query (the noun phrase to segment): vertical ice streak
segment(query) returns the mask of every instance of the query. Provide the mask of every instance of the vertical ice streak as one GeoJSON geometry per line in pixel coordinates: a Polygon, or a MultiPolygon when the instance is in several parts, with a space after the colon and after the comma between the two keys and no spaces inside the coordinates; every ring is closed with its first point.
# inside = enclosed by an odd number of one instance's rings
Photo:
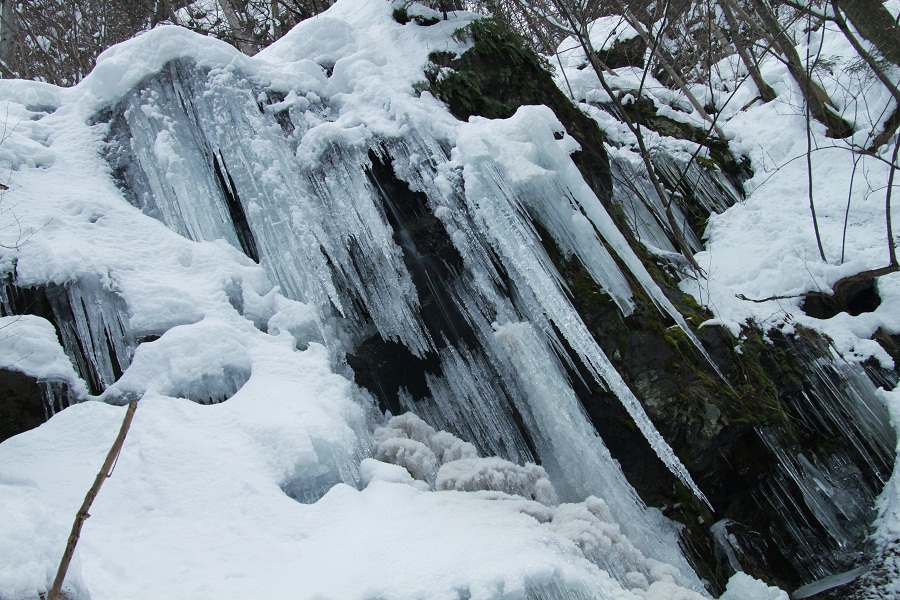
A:
{"type": "MultiPolygon", "coordinates": [[[[595,432],[551,348],[531,323],[519,322],[496,326],[494,349],[506,364],[506,376],[519,381],[528,403],[520,400],[520,409],[530,421],[538,425],[535,429],[539,455],[552,458],[552,463],[543,464],[550,473],[562,473],[566,484],[574,488],[569,493],[577,497],[602,496],[608,504],[617,507],[639,507],[642,503],[595,432]]],[[[684,574],[692,571],[677,548],[677,536],[674,529],[667,530],[641,509],[615,515],[630,537],[640,547],[653,548],[655,556],[676,567],[684,574]]],[[[699,582],[693,580],[694,585],[699,588],[699,582]]]]}
{"type": "MultiPolygon", "coordinates": [[[[565,354],[554,330],[555,326],[580,356],[593,356],[596,364],[605,357],[566,298],[556,270],[542,249],[527,212],[501,193],[479,195],[481,179],[471,178],[472,163],[465,163],[461,174],[440,145],[411,135],[389,147],[397,173],[409,178],[411,187],[426,191],[432,212],[439,217],[466,266],[451,292],[503,385],[502,395],[478,385],[471,363],[459,370],[445,356],[442,365],[447,382],[454,382],[456,399],[432,385],[435,404],[410,401],[407,407],[432,417],[435,412],[448,414],[444,402],[459,402],[460,396],[473,399],[463,404],[467,422],[504,423],[503,428],[522,427],[528,435],[529,446],[546,469],[564,499],[578,500],[592,494],[604,498],[626,534],[646,555],[677,566],[697,590],[701,587],[679,549],[675,532],[647,511],[592,426],[571,386],[560,358],[565,354]],[[518,425],[495,411],[494,405],[507,396],[519,418],[518,425]],[[463,387],[490,391],[486,396],[459,394],[463,387]]],[[[641,408],[638,417],[648,424],[645,434],[660,441],[654,448],[663,455],[667,447],[641,408]]],[[[609,378],[619,377],[607,360],[609,378]]],[[[633,404],[640,408],[638,401],[622,383],[633,404]]],[[[501,189],[496,180],[490,180],[492,191],[501,189]]],[[[448,418],[441,427],[456,429],[448,418]]],[[[599,383],[607,380],[597,372],[599,383]]]]}
{"type": "Polygon", "coordinates": [[[90,386],[93,393],[98,394],[114,383],[131,363],[137,343],[130,329],[128,314],[124,301],[114,292],[108,289],[97,279],[84,278],[61,287],[48,288],[48,297],[58,324],[60,337],[64,348],[80,374],[90,386]]]}
{"type": "Polygon", "coordinates": [[[598,382],[604,383],[619,399],[641,432],[664,464],[703,502],[710,504],[683,464],[660,434],[637,399],[593,338],[566,296],[558,274],[547,256],[519,198],[525,185],[556,176],[572,192],[594,224],[658,304],[669,308],[677,323],[685,324],[681,315],[658,288],[568,158],[557,145],[551,126],[535,127],[534,121],[560,125],[548,108],[525,107],[507,122],[474,121],[460,136],[458,150],[463,169],[466,209],[473,219],[477,230],[488,239],[519,291],[528,317],[543,328],[546,335],[553,337],[554,326],[592,372],[598,382]],[[524,145],[535,164],[524,167],[500,145],[517,143],[524,145]],[[537,139],[532,145],[525,141],[533,137],[537,139]],[[559,171],[551,171],[546,167],[555,167],[559,171]],[[531,172],[522,174],[527,167],[531,172]]]}

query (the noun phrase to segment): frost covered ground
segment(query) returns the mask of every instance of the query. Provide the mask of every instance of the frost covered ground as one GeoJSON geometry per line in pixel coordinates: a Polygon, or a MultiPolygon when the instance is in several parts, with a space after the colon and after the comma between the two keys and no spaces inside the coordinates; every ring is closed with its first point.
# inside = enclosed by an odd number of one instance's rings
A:
{"type": "MultiPolygon", "coordinates": [[[[881,302],[875,310],[852,316],[845,311],[825,320],[807,315],[802,309],[804,292],[830,292],[833,284],[845,276],[889,265],[885,212],[891,156],[898,141],[896,136],[873,156],[863,153],[893,109],[892,99],[881,83],[864,67],[854,49],[833,23],[804,34],[802,21],[793,32],[800,57],[818,57],[814,73],[836,105],[837,111],[855,127],[856,134],[845,140],[829,139],[822,124],[811,121],[809,146],[802,96],[784,64],[768,55],[760,62],[762,76],[777,93],[777,100],[764,104],[736,55],[713,68],[712,89],[698,84],[691,89],[703,104],[714,103],[720,111],[718,123],[727,135],[732,154],[749,158],[754,175],[745,183],[746,199],[711,219],[704,235],[704,247],[695,257],[705,274],[684,280],[681,287],[714,312],[714,323],[725,325],[737,335],[746,324],[792,333],[798,326],[820,331],[833,340],[836,354],[852,363],[873,359],[886,367],[894,367],[893,360],[872,337],[879,328],[890,335],[900,333],[900,272],[878,278],[877,289],[881,302]],[[810,171],[813,197],[826,261],[821,260],[814,231],[809,196],[810,171]]],[[[562,67],[557,83],[595,117],[611,140],[611,156],[639,166],[634,138],[624,125],[596,106],[610,101],[589,68],[584,69],[585,57],[573,38],[565,41],[553,61],[562,67]]],[[[607,78],[612,88],[628,92],[642,88],[645,96],[653,98],[660,114],[701,128],[706,125],[682,95],[662,85],[639,68],[620,68],[607,78]]],[[[900,536],[900,471],[896,469],[883,494],[873,539],[884,548],[896,547],[900,536]]],[[[597,49],[638,35],[618,17],[598,20],[590,34],[597,49]]],[[[689,157],[697,146],[645,130],[650,150],[689,157]]],[[[892,414],[895,429],[900,425],[900,407],[897,390],[885,390],[882,396],[892,414]]],[[[897,584],[881,580],[875,597],[889,597],[898,591],[897,584]]],[[[647,236],[644,243],[662,255],[673,249],[647,236]]],[[[892,212],[894,223],[899,215],[895,186],[892,212]]],[[[895,83],[900,77],[895,66],[887,74],[895,83]]],[[[885,3],[896,15],[900,3],[885,3]]]]}
{"type": "MultiPolygon", "coordinates": [[[[26,81],[3,81],[0,90],[6,122],[0,153],[10,188],[2,197],[0,268],[22,286],[64,286],[88,315],[76,316],[79,334],[99,344],[113,327],[130,364],[116,383],[113,365],[95,364],[105,393],[56,413],[47,423],[0,444],[0,598],[37,598],[52,582],[74,516],[118,429],[128,400],[140,397],[139,407],[113,474],[93,505],[64,588],[74,598],[244,598],[279,597],[352,599],[559,598],[686,600],[707,596],[671,543],[672,530],[640,505],[594,437],[583,450],[565,439],[577,428],[562,409],[543,417],[562,433],[569,453],[598,460],[613,482],[599,497],[565,488],[565,498],[543,467],[478,456],[474,445],[407,415],[386,420],[352,383],[325,307],[342,299],[314,267],[323,256],[310,250],[308,280],[268,271],[238,250],[236,240],[206,239],[204,229],[218,226],[187,203],[176,214],[185,236],[128,204],[103,157],[107,123],[94,124],[96,116],[173,59],[187,59],[210,71],[212,86],[244,78],[282,95],[281,105],[305,123],[293,157],[283,157],[261,138],[246,141],[261,159],[245,167],[274,190],[288,175],[276,166],[314,164],[330,147],[365,148],[373,137],[400,137],[412,128],[460,145],[455,154],[468,181],[488,185],[485,146],[514,142],[532,161],[498,162],[509,180],[522,186],[557,174],[540,170],[537,159],[567,173],[571,139],[554,140],[554,118],[534,108],[505,124],[458,124],[430,94],[415,92],[430,50],[463,50],[448,34],[473,17],[465,15],[429,28],[395,23],[388,2],[343,0],[251,60],[219,42],[173,28],[161,28],[105,52],[93,73],[72,90],[26,81]],[[536,122],[538,141],[513,138],[536,122]]],[[[77,397],[89,393],[55,340],[50,324],[37,317],[5,317],[0,323],[0,364],[42,379],[67,382],[77,397]]],[[[541,342],[516,347],[537,337],[530,323],[494,323],[497,351],[512,352],[533,396],[549,395],[541,342]]],[[[146,103],[133,109],[160,126],[149,148],[173,188],[183,184],[192,167],[170,133],[177,129],[150,92],[146,103]]],[[[425,346],[429,342],[414,321],[415,300],[404,296],[403,272],[390,273],[396,284],[368,292],[390,298],[373,317],[394,338],[425,346]]],[[[369,223],[355,198],[334,198],[371,229],[373,261],[398,261],[376,213],[369,223]]],[[[734,576],[723,599],[784,599],[784,593],[743,575],[734,576]]],[[[249,205],[251,221],[269,209],[320,244],[326,239],[301,213],[278,212],[261,197],[249,205]]],[[[527,248],[497,234],[497,244],[524,278],[541,274],[527,248]]],[[[580,248],[603,245],[576,220],[566,234],[580,248]]],[[[596,227],[606,218],[587,193],[579,197],[596,227]]],[[[263,265],[279,265],[279,245],[262,243],[263,265]]],[[[675,471],[680,465],[663,442],[655,448],[675,471]]],[[[581,213],[561,204],[546,219],[581,213]]],[[[565,305],[557,303],[553,319],[570,318],[565,305]]],[[[556,293],[558,282],[548,281],[542,294],[556,293]]],[[[454,243],[474,243],[459,229],[454,243]]],[[[433,186],[451,188],[451,182],[436,176],[433,186]]],[[[458,218],[445,206],[441,218],[458,218]]]]}

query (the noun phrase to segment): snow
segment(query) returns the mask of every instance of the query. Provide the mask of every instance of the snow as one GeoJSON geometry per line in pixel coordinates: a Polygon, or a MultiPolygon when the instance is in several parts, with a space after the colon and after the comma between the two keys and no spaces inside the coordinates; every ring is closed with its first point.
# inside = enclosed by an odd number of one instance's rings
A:
{"type": "MultiPolygon", "coordinates": [[[[764,60],[762,74],[780,96],[773,102],[737,112],[736,108],[750,101],[754,92],[747,83],[737,90],[724,128],[734,152],[749,156],[756,173],[745,185],[748,200],[709,220],[706,249],[695,256],[708,277],[682,286],[714,311],[717,321],[736,328],[748,322],[789,332],[803,326],[827,334],[842,357],[856,364],[871,358],[887,368],[895,367],[893,360],[872,337],[878,329],[896,335],[900,321],[900,274],[894,273],[878,278],[876,286],[882,303],[873,311],[852,316],[845,312],[824,320],[803,313],[801,293],[829,291],[836,281],[851,274],[889,264],[885,227],[885,192],[888,183],[890,155],[898,141],[894,138],[874,156],[866,156],[853,149],[870,145],[869,131],[880,131],[883,120],[894,107],[880,83],[851,68],[856,55],[843,36],[830,25],[804,40],[800,35],[799,54],[805,56],[804,42],[814,51],[821,45],[823,56],[835,66],[817,74],[843,115],[856,125],[856,135],[844,141],[827,139],[822,125],[811,122],[813,195],[826,261],[819,258],[809,207],[806,155],[806,123],[795,87],[783,64],[764,60]],[[740,300],[738,295],[757,299],[787,297],[759,303],[740,300]]],[[[897,468],[884,490],[873,536],[886,562],[900,538],[896,518],[900,504],[896,490],[897,468]]],[[[897,428],[895,390],[881,394],[897,428]]],[[[897,219],[896,201],[891,214],[897,219]]],[[[888,75],[896,81],[895,68],[888,75]]]]}
{"type": "Polygon", "coordinates": [[[788,594],[774,586],[768,586],[764,583],[744,573],[738,572],[730,580],[725,592],[719,600],[738,600],[746,598],[758,598],[761,600],[789,600],[788,594]]]}
{"type": "MultiPolygon", "coordinates": [[[[594,49],[599,52],[609,50],[617,43],[627,41],[638,36],[638,32],[619,15],[611,15],[596,19],[588,26],[588,36],[594,49]]],[[[574,37],[569,37],[561,43],[559,52],[563,53],[580,50],[580,45],[574,37]]]]}
{"type": "MultiPolygon", "coordinates": [[[[890,99],[877,81],[866,79],[848,67],[854,58],[852,47],[831,25],[807,40],[814,52],[821,42],[824,60],[837,62],[829,71],[819,72],[820,79],[846,118],[855,119],[857,133],[846,141],[827,139],[822,125],[811,122],[813,195],[827,262],[819,259],[810,213],[807,184],[805,120],[795,86],[781,63],[765,60],[762,74],[780,96],[770,104],[758,104],[745,111],[736,110],[751,99],[750,84],[741,85],[727,110],[728,120],[723,124],[733,152],[750,157],[755,175],[745,184],[748,200],[709,220],[707,248],[695,257],[708,273],[708,281],[684,285],[696,297],[711,306],[719,319],[736,324],[752,320],[765,327],[804,326],[824,332],[832,338],[843,356],[860,361],[871,356],[888,365],[891,359],[870,338],[879,327],[895,334],[899,315],[895,290],[900,280],[897,274],[886,275],[877,281],[882,303],[875,311],[852,317],[844,313],[825,321],[803,314],[798,294],[810,291],[828,291],[839,278],[867,269],[883,266],[888,262],[884,222],[884,193],[889,168],[881,161],[852,151],[850,144],[866,146],[868,132],[878,129],[890,99]],[[757,299],[773,296],[794,296],[787,299],[753,303],[737,299],[738,294],[757,299]]],[[[889,159],[891,146],[881,149],[882,158],[889,159]]],[[[802,39],[799,54],[806,56],[802,39]]]]}
{"type": "Polygon", "coordinates": [[[29,315],[0,317],[0,364],[3,368],[21,372],[41,381],[63,381],[82,394],[87,394],[86,389],[60,345],[54,328],[51,323],[42,318],[29,315]]]}
{"type": "MultiPolygon", "coordinates": [[[[212,408],[151,394],[143,398],[114,473],[93,506],[78,552],[83,566],[71,576],[85,581],[93,597],[127,597],[144,590],[168,598],[207,597],[256,597],[273,594],[316,597],[364,598],[381,593],[393,598],[441,597],[454,588],[470,588],[474,597],[492,597],[495,590],[511,592],[532,582],[555,579],[616,589],[560,539],[546,541],[547,533],[532,519],[500,504],[454,492],[426,494],[408,485],[373,481],[362,492],[345,485],[337,485],[315,504],[303,505],[288,498],[278,487],[278,465],[272,463],[272,445],[278,445],[279,463],[291,458],[302,461],[310,449],[291,441],[309,417],[290,410],[303,402],[285,400],[280,424],[270,423],[262,431],[230,411],[254,409],[260,394],[248,394],[212,408]],[[512,560],[505,551],[512,542],[520,550],[512,560]]],[[[41,525],[53,548],[61,548],[72,514],[104,454],[124,409],[87,402],[64,411],[46,425],[5,444],[2,463],[5,490],[11,477],[31,480],[0,496],[4,515],[42,514],[49,517],[41,525]]],[[[9,578],[34,572],[18,560],[3,579],[5,596],[18,597],[34,590],[9,578]]],[[[3,554],[7,558],[23,543],[9,531],[21,528],[19,519],[4,519],[3,554]]],[[[58,558],[56,551],[50,557],[32,557],[36,568],[58,558]]],[[[32,542],[25,547],[42,551],[45,545],[32,542]]],[[[35,573],[44,579],[50,569],[44,568],[35,573]]]]}

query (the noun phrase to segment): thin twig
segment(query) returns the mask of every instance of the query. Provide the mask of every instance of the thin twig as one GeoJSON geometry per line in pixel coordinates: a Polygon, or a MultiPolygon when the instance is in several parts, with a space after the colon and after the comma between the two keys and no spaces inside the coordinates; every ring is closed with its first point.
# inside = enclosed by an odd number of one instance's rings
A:
{"type": "Polygon", "coordinates": [[[66,548],[62,558],[52,587],[46,600],[56,600],[60,598],[61,590],[67,571],[74,554],[75,548],[79,538],[84,521],[90,516],[88,512],[104,481],[111,476],[113,468],[121,451],[125,438],[132,421],[137,405],[137,400],[132,400],[129,404],[118,434],[102,466],[86,496],[82,505],[77,514],[67,542],[66,548]]]}
{"type": "Polygon", "coordinates": [[[763,303],[776,300],[803,298],[811,295],[815,295],[817,294],[805,292],[805,293],[786,295],[775,295],[764,298],[757,299],[748,297],[743,294],[736,294],[736,298],[743,300],[756,303],[763,303]]]}
{"type": "MultiPolygon", "coordinates": [[[[826,263],[827,261],[823,246],[815,207],[813,185],[812,150],[811,113],[810,99],[804,96],[807,151],[806,155],[807,173],[808,197],[816,241],[821,260],[826,263]]],[[[807,37],[806,50],[806,77],[811,80],[812,74],[812,67],[810,55],[809,32],[811,25],[811,15],[808,15],[807,37]]]]}

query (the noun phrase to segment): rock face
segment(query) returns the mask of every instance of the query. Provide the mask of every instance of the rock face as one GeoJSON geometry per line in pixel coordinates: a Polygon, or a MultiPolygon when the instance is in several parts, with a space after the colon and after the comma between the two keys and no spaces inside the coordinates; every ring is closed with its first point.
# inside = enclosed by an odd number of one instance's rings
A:
{"type": "MultiPolygon", "coordinates": [[[[546,234],[541,237],[571,293],[571,299],[583,320],[712,503],[712,513],[697,503],[658,460],[616,399],[600,388],[576,384],[576,390],[593,423],[643,500],[684,525],[682,542],[698,571],[716,590],[737,568],[789,590],[859,563],[874,500],[892,470],[893,435],[886,412],[873,393],[872,383],[859,371],[837,364],[826,340],[808,330],[788,335],[747,330],[737,339],[719,326],[706,326],[697,333],[724,377],[720,377],[678,329],[645,298],[636,293],[637,309],[623,319],[608,295],[594,282],[577,259],[565,257],[546,234]]],[[[519,103],[542,103],[552,108],[583,150],[574,157],[583,175],[626,234],[632,233],[616,204],[603,137],[595,123],[573,108],[543,70],[539,59],[516,44],[512,36],[483,23],[471,33],[476,45],[457,61],[434,60],[457,71],[434,84],[434,90],[460,119],[474,114],[493,118],[510,116],[519,103]]],[[[698,239],[712,210],[723,210],[738,198],[725,181],[739,186],[744,168],[720,145],[711,151],[721,165],[698,165],[708,185],[684,190],[684,180],[667,176],[672,169],[659,169],[667,186],[679,185],[684,210],[698,239]]],[[[695,328],[712,316],[678,291],[675,280],[645,254],[643,262],[695,328]]],[[[652,114],[643,122],[661,133],[697,141],[695,133],[652,114]]],[[[591,381],[575,358],[572,381],[591,381]]],[[[641,245],[631,236],[631,246],[641,253],[641,245]]]]}
{"type": "Polygon", "coordinates": [[[0,369],[0,442],[22,432],[36,427],[45,421],[47,417],[47,411],[43,391],[39,383],[33,378],[19,372],[6,369],[0,369]]]}
{"type": "MultiPolygon", "coordinates": [[[[15,364],[0,366],[0,441],[36,427],[45,421],[56,411],[70,404],[74,397],[70,397],[68,385],[61,381],[45,381],[21,372],[15,364]]],[[[0,278],[0,317],[20,315],[32,315],[49,321],[61,336],[52,302],[44,288],[17,287],[10,278],[0,278]]],[[[0,326],[0,339],[11,334],[0,326]]],[[[88,380],[89,373],[85,369],[80,375],[88,380]]],[[[78,347],[79,355],[85,363],[78,347]]]]}

